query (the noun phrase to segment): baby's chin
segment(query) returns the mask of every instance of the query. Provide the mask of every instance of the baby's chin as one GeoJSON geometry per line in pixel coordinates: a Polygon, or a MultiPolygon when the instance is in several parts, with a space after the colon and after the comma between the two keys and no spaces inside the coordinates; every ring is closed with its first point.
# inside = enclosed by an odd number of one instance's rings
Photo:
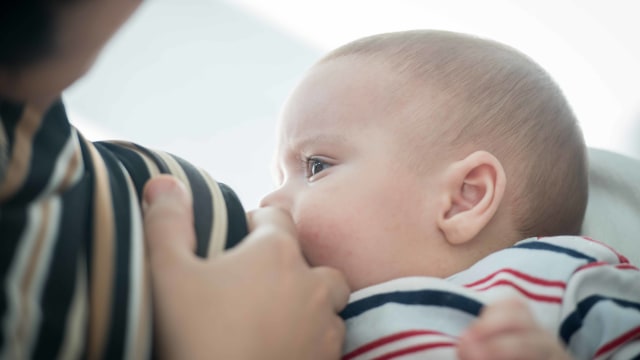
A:
{"type": "Polygon", "coordinates": [[[423,277],[424,275],[416,273],[404,274],[395,274],[390,271],[383,271],[386,269],[379,269],[380,271],[376,273],[369,272],[357,274],[344,274],[349,285],[351,292],[353,292],[384,283],[402,278],[417,277],[423,277]]]}
{"type": "Polygon", "coordinates": [[[338,256],[334,252],[330,252],[322,246],[315,248],[311,251],[309,242],[301,241],[302,255],[305,260],[310,267],[328,267],[340,271],[345,278],[352,292],[357,290],[389,280],[388,278],[379,278],[387,274],[367,265],[365,269],[354,263],[355,258],[338,256]]]}
{"type": "Polygon", "coordinates": [[[364,279],[351,278],[347,277],[347,281],[349,285],[351,292],[353,292],[372,286],[388,281],[389,279],[382,280],[380,279],[370,279],[362,280],[364,279]]]}

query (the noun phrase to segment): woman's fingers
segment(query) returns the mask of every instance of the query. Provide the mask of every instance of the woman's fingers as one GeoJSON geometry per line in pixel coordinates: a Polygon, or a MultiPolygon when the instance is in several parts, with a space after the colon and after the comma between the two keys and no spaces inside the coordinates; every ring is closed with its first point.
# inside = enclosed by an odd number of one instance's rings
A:
{"type": "Polygon", "coordinates": [[[268,225],[275,226],[281,231],[285,231],[294,237],[297,232],[293,221],[289,215],[285,211],[275,207],[264,207],[247,212],[247,217],[249,229],[250,232],[259,227],[268,225]]]}
{"type": "Polygon", "coordinates": [[[350,290],[347,284],[346,279],[342,273],[332,268],[326,267],[317,267],[312,269],[313,273],[320,279],[320,281],[325,283],[329,291],[329,297],[334,309],[336,313],[341,311],[347,305],[350,293],[350,290]]]}

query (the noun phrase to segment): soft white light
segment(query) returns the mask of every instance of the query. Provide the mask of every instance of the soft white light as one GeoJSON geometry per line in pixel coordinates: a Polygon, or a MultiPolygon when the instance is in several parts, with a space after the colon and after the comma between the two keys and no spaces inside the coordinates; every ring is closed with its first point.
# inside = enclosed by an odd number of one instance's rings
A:
{"type": "Polygon", "coordinates": [[[324,51],[328,50],[359,37],[384,32],[418,28],[430,28],[464,32],[494,39],[515,47],[532,57],[550,72],[563,89],[580,120],[589,146],[605,148],[640,157],[640,148],[635,144],[639,134],[640,100],[637,90],[640,79],[640,43],[636,37],[640,32],[640,24],[635,17],[637,4],[630,1],[531,1],[470,0],[426,1],[398,0],[394,1],[332,0],[313,2],[286,0],[264,1],[242,0],[228,0],[234,4],[324,51]]]}

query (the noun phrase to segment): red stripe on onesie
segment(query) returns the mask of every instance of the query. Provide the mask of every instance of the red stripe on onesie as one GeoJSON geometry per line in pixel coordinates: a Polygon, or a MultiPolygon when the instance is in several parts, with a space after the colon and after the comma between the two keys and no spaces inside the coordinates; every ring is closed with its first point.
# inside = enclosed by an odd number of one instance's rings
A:
{"type": "MultiPolygon", "coordinates": [[[[386,336],[366,344],[343,356],[342,360],[349,360],[378,348],[398,341],[417,336],[430,335],[446,336],[452,338],[451,336],[437,331],[419,330],[409,330],[386,336]]],[[[386,354],[376,359],[387,359],[389,354],[386,354]]],[[[453,345],[453,342],[442,342],[442,344],[449,344],[453,345]]],[[[419,345],[413,347],[420,347],[422,348],[427,345],[419,345]]],[[[428,346],[432,346],[434,344],[428,344],[428,346]]],[[[398,351],[407,351],[405,349],[398,351]]],[[[392,352],[390,354],[394,354],[397,352],[392,352]]],[[[441,343],[433,343],[437,345],[441,343]]],[[[439,347],[444,345],[438,345],[439,347]]]]}

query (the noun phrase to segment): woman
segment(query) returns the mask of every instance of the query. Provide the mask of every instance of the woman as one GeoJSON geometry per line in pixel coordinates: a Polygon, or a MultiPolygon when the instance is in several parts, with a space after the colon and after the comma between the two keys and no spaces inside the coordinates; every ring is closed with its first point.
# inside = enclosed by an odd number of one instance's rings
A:
{"type": "Polygon", "coordinates": [[[246,225],[242,208],[231,190],[181,159],[129,143],[92,143],[83,138],[68,122],[59,94],[84,74],[112,35],[138,7],[139,0],[11,0],[0,4],[0,234],[0,276],[3,285],[0,300],[0,358],[58,357],[65,358],[143,358],[155,355],[184,358],[264,359],[339,358],[344,326],[336,313],[344,307],[349,291],[341,274],[329,268],[310,268],[301,257],[290,217],[275,209],[261,209],[250,216],[248,227],[252,230],[243,243],[224,253],[244,236],[246,225]]]}

